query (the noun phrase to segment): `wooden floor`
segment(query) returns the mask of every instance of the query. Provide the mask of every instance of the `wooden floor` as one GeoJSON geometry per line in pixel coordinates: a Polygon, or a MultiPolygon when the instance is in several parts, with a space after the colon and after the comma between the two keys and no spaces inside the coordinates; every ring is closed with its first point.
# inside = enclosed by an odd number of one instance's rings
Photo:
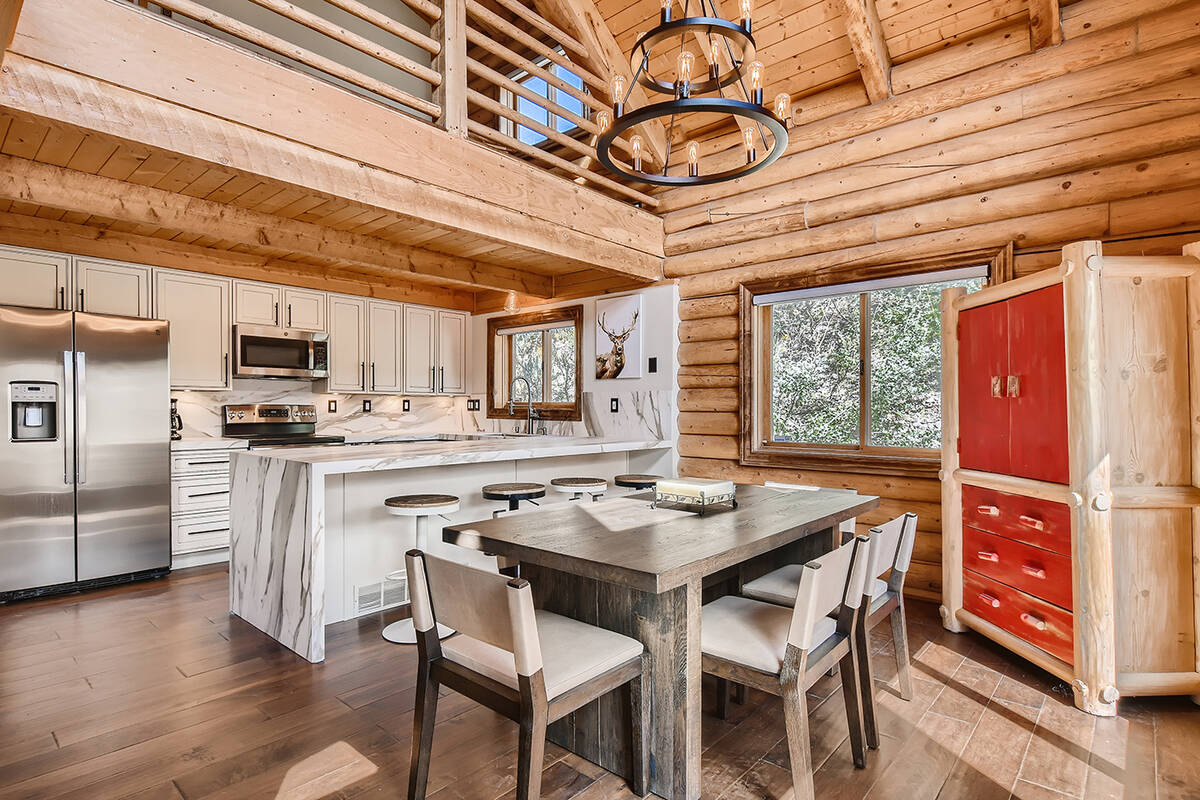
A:
{"type": "MultiPolygon", "coordinates": [[[[416,666],[414,649],[383,642],[378,617],[332,626],[326,665],[310,665],[227,613],[227,574],[221,566],[180,571],[159,582],[0,607],[0,798],[154,799],[404,797],[416,666]]],[[[810,695],[817,792],[820,798],[933,799],[1200,798],[1200,711],[1181,699],[1122,700],[1122,717],[1098,720],[1074,710],[1066,687],[973,634],[954,636],[939,628],[933,606],[912,603],[909,629],[917,676],[915,700],[904,703],[884,681],[894,676],[889,637],[875,640],[883,742],[864,771],[852,768],[837,680],[825,678],[810,695]]],[[[440,705],[429,795],[437,800],[490,800],[513,796],[516,726],[455,694],[448,694],[440,705]]],[[[734,706],[729,722],[703,718],[705,798],[784,798],[789,781],[782,714],[776,699],[752,692],[746,706],[734,706]]],[[[552,745],[547,753],[542,796],[556,800],[632,797],[621,780],[552,745]]]]}

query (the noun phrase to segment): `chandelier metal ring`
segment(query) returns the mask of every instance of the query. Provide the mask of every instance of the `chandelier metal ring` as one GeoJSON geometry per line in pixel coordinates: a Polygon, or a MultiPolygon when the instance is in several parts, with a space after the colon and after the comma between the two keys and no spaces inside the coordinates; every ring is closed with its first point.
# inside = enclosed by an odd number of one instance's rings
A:
{"type": "Polygon", "coordinates": [[[608,129],[599,137],[596,149],[599,160],[610,170],[629,179],[664,186],[693,186],[739,178],[752,174],[774,162],[787,147],[788,135],[784,124],[760,104],[719,97],[692,97],[651,104],[618,117],[608,129]],[[729,114],[749,119],[767,128],[772,134],[772,149],[762,158],[735,168],[698,177],[687,175],[668,175],[631,170],[613,160],[611,146],[615,139],[631,128],[651,120],[683,113],[701,113],[705,112],[729,114]]]}
{"type": "MultiPolygon", "coordinates": [[[[717,17],[702,16],[684,18],[663,23],[641,36],[632,49],[630,59],[630,71],[642,86],[659,93],[673,95],[676,90],[675,80],[665,81],[651,74],[644,64],[648,64],[654,47],[665,40],[693,33],[719,37],[736,46],[739,57],[731,58],[732,66],[716,79],[711,78],[701,81],[692,81],[691,88],[692,93],[708,93],[730,85],[742,78],[741,65],[753,61],[756,55],[755,39],[740,25],[717,17]]],[[[715,48],[723,45],[714,43],[715,48]]]]}

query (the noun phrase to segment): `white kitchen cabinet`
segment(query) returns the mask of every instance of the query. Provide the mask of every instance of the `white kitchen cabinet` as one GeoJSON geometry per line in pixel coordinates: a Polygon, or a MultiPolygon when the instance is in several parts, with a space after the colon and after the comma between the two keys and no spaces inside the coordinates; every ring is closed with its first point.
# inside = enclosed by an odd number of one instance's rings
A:
{"type": "Polygon", "coordinates": [[[146,266],[91,258],[77,257],[74,261],[74,290],[72,294],[75,310],[95,313],[144,318],[150,318],[152,314],[151,293],[151,268],[146,266]]]}
{"type": "Polygon", "coordinates": [[[368,341],[369,345],[368,392],[402,392],[403,358],[404,354],[402,317],[404,308],[401,304],[382,301],[368,301],[369,324],[368,341]]]}
{"type": "Polygon", "coordinates": [[[329,376],[327,382],[327,391],[360,392],[365,390],[367,353],[367,302],[361,299],[337,295],[329,295],[328,314],[330,349],[329,376]]]}
{"type": "Polygon", "coordinates": [[[170,322],[170,365],[171,387],[175,389],[229,389],[229,361],[231,326],[231,283],[229,279],[181,271],[154,269],[154,317],[170,322]]]}
{"type": "Polygon", "coordinates": [[[234,320],[236,324],[266,326],[280,326],[280,307],[282,296],[282,287],[274,285],[238,280],[233,281],[234,296],[234,320]]]}
{"type": "Polygon", "coordinates": [[[413,394],[432,394],[437,391],[436,372],[436,310],[422,306],[404,305],[404,330],[405,354],[403,392],[413,394]]]}
{"type": "Polygon", "coordinates": [[[326,332],[326,292],[289,287],[283,287],[283,316],[281,324],[285,327],[316,332],[326,332]]]}
{"type": "Polygon", "coordinates": [[[467,313],[457,311],[437,310],[437,341],[438,391],[443,394],[466,394],[467,360],[467,313]]]}
{"type": "Polygon", "coordinates": [[[11,305],[55,309],[69,308],[68,288],[69,256],[21,248],[0,247],[0,305],[11,305]]]}

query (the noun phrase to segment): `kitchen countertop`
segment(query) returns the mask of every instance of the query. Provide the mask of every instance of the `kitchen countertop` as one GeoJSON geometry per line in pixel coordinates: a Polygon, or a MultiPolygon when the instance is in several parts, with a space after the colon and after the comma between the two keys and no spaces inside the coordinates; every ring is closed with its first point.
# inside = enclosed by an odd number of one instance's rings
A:
{"type": "Polygon", "coordinates": [[[563,437],[537,436],[508,438],[493,436],[474,440],[449,440],[439,439],[371,444],[304,447],[266,448],[252,450],[238,457],[266,459],[309,465],[321,474],[331,474],[413,468],[468,463],[493,462],[670,448],[673,443],[663,440],[632,440],[586,437],[563,437]]]}
{"type": "Polygon", "coordinates": [[[248,443],[246,439],[214,437],[186,437],[180,440],[174,440],[170,442],[170,449],[174,451],[195,450],[248,450],[248,443]]]}

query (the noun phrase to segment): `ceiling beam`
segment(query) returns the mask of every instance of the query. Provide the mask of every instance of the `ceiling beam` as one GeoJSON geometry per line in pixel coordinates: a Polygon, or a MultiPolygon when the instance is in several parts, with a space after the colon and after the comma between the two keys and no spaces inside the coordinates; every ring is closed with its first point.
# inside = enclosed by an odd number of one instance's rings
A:
{"type": "Polygon", "coordinates": [[[208,236],[253,246],[273,248],[358,266],[385,275],[401,276],[417,282],[521,292],[544,297],[553,296],[553,281],[551,277],[438,253],[385,240],[154,188],[33,161],[0,155],[0,198],[208,236]]]}
{"type": "MultiPolygon", "coordinates": [[[[621,74],[632,88],[630,100],[640,107],[650,103],[646,91],[641,85],[634,82],[629,63],[629,55],[622,52],[607,24],[591,0],[535,0],[535,4],[545,17],[572,32],[581,39],[594,55],[593,71],[601,70],[611,78],[615,74],[621,74]]],[[[638,126],[655,164],[660,166],[665,163],[670,152],[670,145],[665,128],[661,120],[652,120],[638,126]]]]}
{"type": "Polygon", "coordinates": [[[265,282],[284,282],[298,287],[465,310],[474,310],[475,293],[459,288],[455,289],[415,283],[393,277],[337,266],[319,266],[241,252],[211,248],[155,237],[13,213],[0,213],[0,244],[40,249],[265,282]]]}
{"type": "Polygon", "coordinates": [[[24,0],[0,0],[0,63],[2,63],[4,56],[12,42],[24,0]]]}
{"type": "Polygon", "coordinates": [[[1029,0],[1029,17],[1032,48],[1036,50],[1060,44],[1063,39],[1059,0],[1029,0]]]}
{"type": "Polygon", "coordinates": [[[891,64],[875,0],[834,0],[835,6],[839,8],[846,25],[847,32],[869,99],[874,103],[892,96],[890,79],[891,64]]]}

